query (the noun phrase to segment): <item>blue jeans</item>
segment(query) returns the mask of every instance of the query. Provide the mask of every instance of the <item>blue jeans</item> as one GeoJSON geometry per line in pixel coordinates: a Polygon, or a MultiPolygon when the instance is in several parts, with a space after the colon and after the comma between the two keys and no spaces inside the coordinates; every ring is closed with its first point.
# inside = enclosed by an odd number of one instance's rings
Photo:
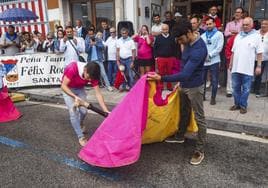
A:
{"type": "Polygon", "coordinates": [[[0,78],[0,90],[3,88],[4,84],[3,83],[3,79],[1,75],[0,78]]]}
{"type": "MultiPolygon", "coordinates": [[[[69,111],[70,118],[71,124],[75,132],[79,139],[80,138],[84,136],[82,132],[81,125],[81,124],[85,117],[87,113],[87,109],[84,107],[79,107],[77,111],[74,110],[74,98],[63,92],[63,97],[67,107],[69,111]]],[[[76,95],[81,98],[81,99],[86,100],[86,96],[87,96],[84,88],[79,89],[73,88],[71,88],[71,91],[76,95]]]]}
{"type": "Polygon", "coordinates": [[[106,74],[105,68],[104,67],[103,62],[97,61],[95,61],[100,67],[101,76],[103,79],[107,88],[108,87],[110,86],[110,83],[106,74]]]}
{"type": "Polygon", "coordinates": [[[124,59],[120,58],[120,63],[124,65],[125,67],[125,75],[126,75],[128,79],[128,83],[123,82],[125,83],[123,83],[123,88],[127,87],[126,86],[126,84],[128,84],[130,88],[134,85],[134,78],[133,71],[131,69],[131,67],[130,67],[133,62],[132,59],[132,57],[131,57],[124,59]]]}
{"type": "Polygon", "coordinates": [[[251,85],[253,77],[254,76],[251,76],[239,73],[232,73],[232,84],[234,100],[235,105],[240,107],[247,108],[248,102],[247,104],[249,93],[250,93],[251,85]]]}
{"type": "Polygon", "coordinates": [[[210,70],[211,78],[212,93],[211,98],[216,98],[217,91],[218,87],[219,77],[219,63],[216,63],[208,66],[204,66],[204,81],[206,86],[207,74],[208,70],[210,70]]]}
{"type": "Polygon", "coordinates": [[[111,86],[112,84],[113,86],[114,82],[118,68],[116,61],[108,61],[108,78],[110,82],[111,86]]]}

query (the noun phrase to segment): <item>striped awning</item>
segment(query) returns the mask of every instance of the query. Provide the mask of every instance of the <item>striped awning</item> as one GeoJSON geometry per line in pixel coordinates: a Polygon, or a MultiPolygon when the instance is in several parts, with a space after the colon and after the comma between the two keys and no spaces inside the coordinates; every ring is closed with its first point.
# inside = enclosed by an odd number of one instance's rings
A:
{"type": "Polygon", "coordinates": [[[0,12],[2,12],[6,10],[6,9],[15,8],[24,8],[29,10],[35,13],[38,17],[38,19],[33,20],[29,21],[25,21],[18,23],[12,22],[8,22],[0,21],[0,29],[2,33],[7,31],[7,27],[12,24],[16,27],[16,31],[22,32],[25,31],[33,32],[34,31],[38,31],[44,34],[48,32],[48,22],[47,18],[46,1],[42,0],[0,0],[0,12]]]}

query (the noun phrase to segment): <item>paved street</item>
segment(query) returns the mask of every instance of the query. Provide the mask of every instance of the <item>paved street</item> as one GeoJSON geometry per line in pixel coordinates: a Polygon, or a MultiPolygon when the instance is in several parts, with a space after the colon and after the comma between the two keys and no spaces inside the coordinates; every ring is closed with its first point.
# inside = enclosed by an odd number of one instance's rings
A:
{"type": "MultiPolygon", "coordinates": [[[[268,137],[268,97],[256,98],[254,94],[250,94],[249,99],[248,114],[240,114],[239,111],[230,111],[229,109],[233,104],[233,98],[228,98],[224,95],[226,94],[225,88],[220,88],[216,98],[217,104],[213,106],[209,104],[209,100],[211,95],[210,89],[207,91],[206,98],[209,99],[204,102],[204,109],[206,117],[208,121],[208,126],[214,129],[225,130],[242,133],[241,132],[254,135],[259,135],[268,137]]],[[[47,102],[47,101],[55,103],[64,103],[62,98],[61,89],[58,87],[53,87],[51,88],[34,88],[22,89],[18,91],[23,93],[27,95],[31,100],[39,100],[47,102]]],[[[121,93],[117,91],[112,92],[108,92],[105,88],[102,88],[101,91],[107,104],[113,105],[117,105],[127,93],[121,93]]],[[[97,103],[94,91],[92,88],[87,88],[89,102],[97,103]]]]}
{"type": "MultiPolygon", "coordinates": [[[[80,149],[77,139],[70,125],[67,110],[61,105],[56,105],[52,106],[46,103],[40,103],[25,102],[16,104],[23,114],[22,118],[16,121],[0,125],[0,187],[230,187],[268,187],[268,163],[267,159],[268,151],[268,141],[263,139],[257,138],[253,141],[212,134],[208,134],[208,141],[207,150],[204,162],[199,166],[191,166],[189,163],[189,158],[193,149],[193,141],[189,140],[185,143],[181,145],[176,144],[158,143],[143,146],[141,156],[138,162],[130,166],[114,169],[105,169],[93,167],[84,163],[78,159],[77,154],[80,149]]],[[[87,125],[89,132],[88,136],[92,135],[103,119],[98,115],[89,113],[86,119],[87,125]]]]}

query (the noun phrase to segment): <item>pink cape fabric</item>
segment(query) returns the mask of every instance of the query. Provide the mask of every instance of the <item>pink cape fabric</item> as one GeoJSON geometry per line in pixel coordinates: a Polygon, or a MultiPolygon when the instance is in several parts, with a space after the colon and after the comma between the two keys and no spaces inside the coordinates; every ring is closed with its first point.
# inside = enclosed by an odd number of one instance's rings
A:
{"type": "Polygon", "coordinates": [[[139,80],[131,90],[124,98],[115,108],[112,112],[104,121],[89,140],[86,146],[82,148],[78,155],[84,161],[90,164],[95,166],[106,167],[118,167],[127,165],[131,164],[135,162],[139,159],[141,149],[142,139],[142,133],[145,128],[147,119],[149,86],[146,80],[146,75],[139,80]]]}
{"type": "Polygon", "coordinates": [[[6,122],[18,119],[21,115],[21,114],[16,108],[13,103],[8,94],[8,90],[7,87],[5,87],[1,90],[0,91],[0,123],[6,122]]]}

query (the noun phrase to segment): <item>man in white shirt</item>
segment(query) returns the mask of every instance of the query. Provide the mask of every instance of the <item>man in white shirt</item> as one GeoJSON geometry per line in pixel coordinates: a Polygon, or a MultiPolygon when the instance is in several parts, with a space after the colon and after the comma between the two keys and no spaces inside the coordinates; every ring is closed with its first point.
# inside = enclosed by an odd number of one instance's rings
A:
{"type": "Polygon", "coordinates": [[[78,61],[79,60],[78,55],[80,53],[84,53],[85,51],[85,43],[82,42],[75,37],[74,37],[73,33],[73,29],[71,26],[67,26],[65,30],[66,34],[62,40],[61,38],[60,45],[60,52],[64,52],[65,62],[64,67],[66,67],[70,62],[74,60],[78,61]]]}
{"type": "Polygon", "coordinates": [[[229,67],[232,71],[232,82],[234,101],[234,105],[229,109],[233,111],[236,110],[240,110],[240,113],[243,114],[247,113],[247,102],[251,87],[251,83],[253,78],[254,72],[254,63],[257,56],[257,65],[255,70],[255,74],[258,75],[261,73],[261,65],[262,61],[263,45],[261,40],[261,36],[253,29],[253,19],[247,16],[243,21],[242,27],[242,31],[236,36],[232,50],[232,54],[230,62],[230,67],[229,67]]]}
{"type": "Polygon", "coordinates": [[[15,27],[13,25],[9,25],[8,27],[8,31],[2,35],[0,45],[3,50],[4,54],[6,55],[10,55],[12,56],[19,52],[20,46],[19,36],[15,33],[15,27]]]}
{"type": "MultiPolygon", "coordinates": [[[[122,37],[119,39],[118,39],[116,44],[117,50],[116,54],[117,60],[117,64],[118,66],[121,64],[125,66],[125,71],[124,71],[127,75],[129,79],[128,78],[128,83],[127,83],[130,88],[134,85],[134,77],[133,72],[131,69],[134,65],[135,56],[136,52],[136,47],[134,42],[131,37],[128,36],[129,32],[128,29],[122,27],[121,32],[122,37]]],[[[124,82],[122,90],[127,90],[127,86],[124,82]]]]}
{"type": "Polygon", "coordinates": [[[109,31],[110,31],[110,35],[106,41],[105,40],[104,44],[107,48],[108,52],[107,51],[108,57],[107,56],[108,63],[108,78],[111,85],[114,85],[114,82],[117,71],[118,70],[116,60],[116,45],[117,39],[116,34],[116,30],[113,26],[109,31]]]}
{"type": "MultiPolygon", "coordinates": [[[[260,89],[262,77],[262,75],[268,63],[268,19],[266,19],[261,22],[261,29],[257,31],[261,36],[261,38],[263,45],[264,50],[262,58],[261,69],[262,70],[260,75],[256,75],[255,79],[254,80],[254,91],[256,95],[256,97],[260,97],[260,89]]],[[[256,67],[257,65],[257,61],[255,65],[256,67]]],[[[265,95],[267,94],[266,92],[265,95]]]]}
{"type": "Polygon", "coordinates": [[[153,25],[151,29],[153,37],[154,36],[156,36],[161,34],[162,23],[160,17],[160,15],[159,14],[155,14],[154,16],[153,14],[153,20],[155,24],[153,25]]]}
{"type": "Polygon", "coordinates": [[[87,32],[86,27],[85,29],[82,25],[82,21],[78,19],[77,21],[76,19],[76,27],[75,28],[77,32],[77,37],[82,37],[84,40],[87,34],[87,32]]]}

